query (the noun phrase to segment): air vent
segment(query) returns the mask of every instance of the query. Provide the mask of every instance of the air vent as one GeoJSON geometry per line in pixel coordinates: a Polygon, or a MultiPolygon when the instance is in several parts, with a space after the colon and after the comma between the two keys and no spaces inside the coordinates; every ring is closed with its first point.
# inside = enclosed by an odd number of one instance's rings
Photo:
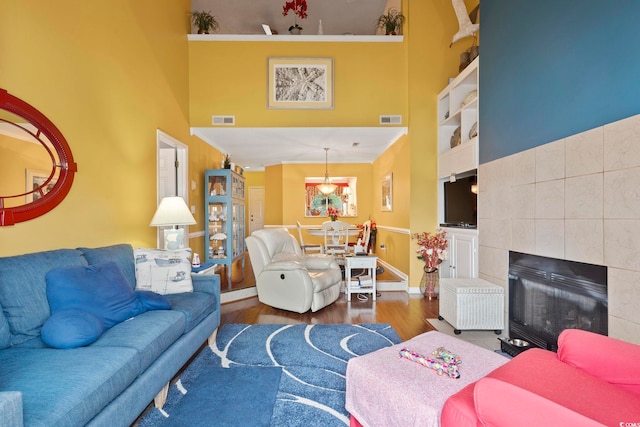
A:
{"type": "Polygon", "coordinates": [[[402,116],[400,115],[381,115],[380,118],[380,124],[385,125],[398,125],[402,124],[402,116]]]}
{"type": "Polygon", "coordinates": [[[213,125],[235,125],[235,116],[214,116],[216,115],[212,116],[212,121],[213,125]]]}

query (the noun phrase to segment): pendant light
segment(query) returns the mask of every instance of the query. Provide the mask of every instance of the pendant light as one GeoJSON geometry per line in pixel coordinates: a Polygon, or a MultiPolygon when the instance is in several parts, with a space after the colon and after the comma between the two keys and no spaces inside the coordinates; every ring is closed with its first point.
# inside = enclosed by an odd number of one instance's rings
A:
{"type": "Polygon", "coordinates": [[[329,148],[325,147],[325,177],[323,183],[317,186],[318,190],[324,195],[328,195],[332,193],[336,190],[337,186],[331,183],[328,172],[328,152],[329,148]]]}

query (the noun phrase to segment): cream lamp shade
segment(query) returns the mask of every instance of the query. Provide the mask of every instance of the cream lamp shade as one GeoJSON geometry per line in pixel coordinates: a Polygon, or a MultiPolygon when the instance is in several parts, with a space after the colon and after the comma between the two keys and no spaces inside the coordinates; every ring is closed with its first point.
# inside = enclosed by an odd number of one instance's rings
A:
{"type": "Polygon", "coordinates": [[[151,221],[150,226],[163,226],[186,225],[191,225],[196,224],[195,220],[183,198],[178,196],[172,196],[168,197],[164,197],[161,201],[151,221]]]}

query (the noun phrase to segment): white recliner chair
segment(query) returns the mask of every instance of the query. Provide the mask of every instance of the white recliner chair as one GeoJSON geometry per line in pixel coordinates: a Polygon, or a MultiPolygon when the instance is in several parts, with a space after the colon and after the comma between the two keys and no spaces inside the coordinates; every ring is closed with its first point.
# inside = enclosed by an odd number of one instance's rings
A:
{"type": "Polygon", "coordinates": [[[259,301],[273,307],[305,314],[310,309],[314,312],[332,303],[339,297],[342,279],[342,274],[340,268],[332,256],[321,254],[303,255],[302,251],[295,238],[284,228],[269,228],[256,231],[246,238],[246,244],[256,280],[256,285],[259,301]]]}

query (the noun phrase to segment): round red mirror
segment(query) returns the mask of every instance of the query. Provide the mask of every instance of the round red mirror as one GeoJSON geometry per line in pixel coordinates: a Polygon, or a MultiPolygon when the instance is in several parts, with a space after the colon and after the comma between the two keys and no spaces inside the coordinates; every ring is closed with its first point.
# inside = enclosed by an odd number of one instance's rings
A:
{"type": "Polygon", "coordinates": [[[38,217],[52,210],[63,200],[70,190],[77,167],[66,139],[54,124],[38,110],[24,101],[10,94],[5,89],[0,89],[0,226],[6,226],[38,217]]]}

